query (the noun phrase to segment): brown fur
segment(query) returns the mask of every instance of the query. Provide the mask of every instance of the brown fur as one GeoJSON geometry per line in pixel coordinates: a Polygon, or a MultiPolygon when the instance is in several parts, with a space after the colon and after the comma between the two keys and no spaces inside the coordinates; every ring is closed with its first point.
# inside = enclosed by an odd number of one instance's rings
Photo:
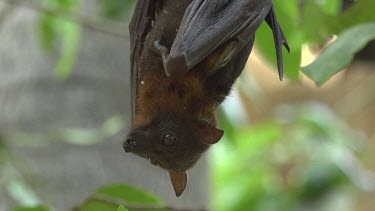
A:
{"type": "Polygon", "coordinates": [[[137,79],[133,79],[137,84],[137,92],[135,102],[135,112],[132,127],[124,143],[125,152],[130,152],[150,160],[152,164],[157,165],[169,171],[172,183],[178,197],[186,187],[186,170],[192,167],[209,147],[220,140],[224,132],[216,127],[215,114],[215,109],[224,99],[228,95],[233,84],[243,68],[244,62],[250,50],[242,51],[243,57],[236,57],[238,52],[236,41],[230,40],[219,47],[201,62],[186,73],[178,76],[168,77],[163,63],[162,52],[154,45],[156,41],[166,51],[170,49],[174,41],[186,9],[192,0],[156,0],[156,9],[154,22],[148,23],[149,30],[143,41],[142,52],[136,57],[138,70],[137,79]],[[174,136],[173,144],[165,144],[165,138],[174,136]]]}
{"type": "MultiPolygon", "coordinates": [[[[178,30],[182,17],[183,12],[181,12],[189,3],[189,1],[181,1],[181,4],[175,4],[169,0],[165,1],[158,18],[154,24],[154,28],[146,38],[143,51],[141,55],[141,82],[138,86],[138,94],[136,112],[133,127],[139,127],[147,124],[159,114],[164,111],[170,111],[178,113],[182,115],[188,115],[192,118],[203,119],[213,124],[215,123],[214,118],[214,111],[218,103],[210,97],[206,90],[205,81],[209,74],[207,64],[211,66],[211,62],[204,62],[185,75],[181,78],[170,78],[166,76],[163,66],[161,57],[155,49],[153,44],[157,40],[161,40],[166,47],[170,48],[178,30]],[[169,17],[175,17],[172,21],[169,17]]],[[[217,54],[212,54],[212,58],[206,60],[208,61],[214,60],[221,56],[218,54],[223,50],[219,50],[217,54]]]]}
{"type": "MultiPolygon", "coordinates": [[[[251,2],[231,1],[196,1],[188,7],[193,0],[139,0],[135,15],[130,26],[132,41],[132,115],[133,125],[124,143],[125,152],[130,152],[150,160],[152,164],[160,166],[168,171],[177,196],[181,195],[186,185],[187,177],[185,171],[191,168],[211,145],[216,143],[222,138],[224,131],[216,128],[214,112],[216,108],[230,92],[232,85],[241,73],[253,46],[255,30],[265,18],[270,26],[274,29],[279,68],[282,64],[280,48],[282,44],[287,45],[285,38],[279,26],[273,9],[271,0],[251,2]],[[250,23],[245,19],[258,12],[257,18],[250,23]],[[236,6],[242,7],[242,14],[234,10],[236,6]],[[227,11],[228,5],[232,5],[231,9],[227,11]],[[217,19],[219,15],[227,18],[217,19]],[[186,11],[186,19],[182,20],[186,11]],[[242,32],[237,30],[242,28],[242,32]]],[[[282,78],[282,67],[279,72],[282,78]]]]}

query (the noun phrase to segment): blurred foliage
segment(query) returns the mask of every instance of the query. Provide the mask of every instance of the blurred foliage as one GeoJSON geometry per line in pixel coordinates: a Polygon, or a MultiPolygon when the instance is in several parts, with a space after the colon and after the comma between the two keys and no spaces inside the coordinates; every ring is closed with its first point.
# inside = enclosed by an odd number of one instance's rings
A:
{"type": "Polygon", "coordinates": [[[75,210],[80,211],[96,211],[94,210],[103,211],[109,211],[124,210],[126,206],[130,211],[135,210],[151,210],[144,207],[156,208],[154,210],[166,210],[161,207],[163,203],[159,198],[151,194],[134,187],[128,185],[118,184],[113,185],[105,186],[96,191],[86,202],[75,209],[75,210]],[[120,204],[126,205],[123,208],[119,207],[120,204]]]}
{"type": "MultiPolygon", "coordinates": [[[[41,13],[38,23],[37,23],[39,38],[42,48],[46,50],[49,53],[59,52],[59,58],[54,71],[54,76],[58,79],[67,79],[71,74],[73,70],[80,50],[82,33],[79,17],[75,17],[82,9],[80,6],[81,1],[73,0],[38,0],[43,7],[56,11],[60,11],[64,14],[70,14],[72,18],[66,18],[67,15],[62,16],[58,14],[41,13]]],[[[99,14],[108,19],[117,19],[126,13],[128,13],[135,1],[133,0],[97,0],[100,10],[99,14]]]]}
{"type": "Polygon", "coordinates": [[[309,65],[303,68],[303,72],[309,77],[315,81],[319,85],[321,85],[329,79],[333,75],[350,64],[355,54],[365,47],[371,40],[375,40],[375,22],[371,23],[367,23],[356,26],[353,27],[339,35],[336,41],[325,49],[324,49],[319,57],[316,61],[309,65]],[[321,71],[314,71],[318,69],[321,71]],[[353,39],[354,36],[357,39],[353,39]]]}
{"type": "Polygon", "coordinates": [[[49,211],[50,209],[46,207],[42,206],[38,206],[34,207],[19,207],[12,210],[14,211],[49,211]]]}
{"type": "Polygon", "coordinates": [[[100,13],[104,16],[112,19],[116,19],[124,15],[125,14],[130,12],[130,9],[135,2],[135,0],[97,0],[100,6],[100,13]]]}
{"type": "MultiPolygon", "coordinates": [[[[78,211],[144,211],[150,210],[161,211],[167,211],[172,208],[164,207],[163,202],[157,197],[151,194],[139,189],[132,186],[127,185],[123,184],[112,184],[99,189],[80,205],[74,208],[73,210],[78,211]]],[[[42,206],[26,206],[24,207],[19,207],[12,210],[14,211],[47,211],[52,209],[42,206]]]]}
{"type": "MultiPolygon", "coordinates": [[[[298,106],[281,106],[275,119],[247,128],[232,119],[232,114],[221,111],[221,124],[225,131],[225,138],[212,151],[214,177],[212,177],[214,186],[213,191],[212,210],[218,211],[223,210],[283,211],[304,210],[353,210],[356,193],[361,190],[374,191],[375,187],[373,175],[362,166],[360,158],[365,151],[365,146],[355,132],[351,130],[327,108],[317,103],[298,106]]],[[[321,47],[334,35],[338,35],[337,39],[323,50],[315,62],[303,68],[303,72],[319,84],[324,83],[334,74],[348,65],[355,54],[374,38],[374,29],[375,14],[371,11],[375,6],[374,0],[359,0],[355,6],[344,12],[341,11],[341,0],[291,0],[287,1],[275,0],[276,12],[293,51],[288,55],[284,50],[286,77],[297,81],[301,67],[302,47],[307,44],[312,48],[321,47]]],[[[59,58],[53,74],[60,79],[68,78],[74,68],[81,45],[82,29],[79,23],[56,15],[44,13],[40,15],[37,25],[40,43],[47,53],[58,53],[59,58]]],[[[133,208],[148,206],[153,207],[157,210],[167,210],[160,199],[139,189],[126,185],[111,185],[99,189],[76,209],[81,210],[148,210],[133,208]]],[[[16,158],[8,153],[7,147],[0,135],[0,152],[1,186],[6,188],[9,194],[21,206],[13,210],[24,210],[43,211],[54,209],[41,206],[42,202],[16,164],[16,158]]],[[[117,133],[125,123],[116,115],[97,129],[63,129],[35,135],[16,133],[10,141],[23,144],[22,140],[28,140],[37,146],[40,135],[81,145],[94,144],[117,133]]],[[[99,7],[98,15],[102,18],[119,19],[128,12],[136,0],[96,0],[99,7]]],[[[267,25],[263,24],[257,33],[256,43],[259,50],[266,58],[275,63],[275,56],[272,35],[267,25]]],[[[82,9],[81,1],[71,0],[38,0],[41,5],[70,14],[78,14],[82,9]]]]}
{"type": "MultiPolygon", "coordinates": [[[[297,80],[301,68],[302,46],[306,44],[313,47],[322,46],[334,35],[344,33],[346,39],[338,39],[331,48],[327,49],[333,57],[324,52],[319,56],[317,61],[310,65],[303,68],[305,74],[313,80],[319,85],[323,83],[336,73],[350,64],[354,54],[360,50],[374,38],[370,33],[371,28],[367,29],[368,34],[367,39],[363,39],[360,43],[355,45],[341,40],[345,40],[350,39],[353,44],[356,40],[356,35],[351,28],[364,23],[375,22],[375,14],[371,10],[375,5],[374,0],[360,0],[351,8],[344,12],[342,10],[342,0],[309,0],[305,1],[297,0],[291,0],[286,3],[280,0],[274,1],[276,12],[292,50],[289,56],[284,48],[285,70],[286,75],[289,79],[297,80]],[[349,50],[344,54],[342,49],[349,50]]],[[[42,14],[38,24],[41,43],[44,48],[50,51],[56,48],[57,39],[62,44],[57,46],[60,52],[60,58],[56,66],[54,73],[57,78],[65,79],[70,75],[75,63],[79,50],[81,34],[80,26],[73,22],[50,14],[42,14]]],[[[100,10],[100,14],[105,17],[111,19],[117,19],[125,13],[128,13],[135,1],[123,0],[97,0],[100,10]]],[[[262,55],[274,64],[275,60],[274,43],[269,41],[272,40],[272,34],[266,24],[263,24],[257,32],[256,44],[262,55]]],[[[80,10],[79,1],[71,0],[45,0],[41,2],[51,8],[67,11],[73,14],[80,10]]]]}
{"type": "MultiPolygon", "coordinates": [[[[59,60],[55,67],[54,74],[57,78],[66,79],[70,75],[76,61],[80,48],[81,30],[80,26],[73,22],[54,15],[48,14],[41,14],[39,18],[38,25],[40,42],[42,46],[45,49],[50,52],[59,49],[59,60]],[[56,44],[59,40],[59,45],[56,44]]],[[[73,13],[79,10],[79,1],[73,0],[42,0],[42,5],[59,10],[73,13]]]]}
{"type": "MultiPolygon", "coordinates": [[[[4,189],[11,199],[21,207],[16,208],[13,210],[26,210],[39,211],[50,210],[43,206],[38,206],[43,203],[38,193],[34,191],[33,185],[35,181],[30,180],[30,175],[28,175],[25,165],[17,156],[11,153],[6,143],[12,143],[13,146],[20,146],[45,147],[48,141],[64,141],[71,144],[80,145],[89,145],[97,143],[107,139],[115,135],[123,129],[124,121],[120,116],[113,116],[103,123],[101,127],[92,129],[80,129],[76,128],[68,129],[58,129],[47,132],[36,133],[18,132],[14,132],[11,134],[7,134],[7,142],[5,142],[0,133],[0,187],[4,189]]],[[[118,185],[116,186],[109,186],[101,189],[96,193],[115,199],[126,199],[130,202],[148,202],[159,203],[158,199],[129,186],[118,185]]],[[[112,209],[96,209],[99,210],[117,210],[118,206],[105,204],[100,207],[108,206],[112,209]]],[[[92,206],[92,203],[87,202],[86,206],[92,206]]],[[[99,202],[92,202],[100,205],[99,202]]]]}
{"type": "MultiPolygon", "coordinates": [[[[359,158],[365,151],[365,147],[359,136],[351,130],[326,107],[316,103],[311,103],[306,105],[294,106],[284,105],[279,108],[275,119],[261,124],[243,128],[240,124],[230,128],[232,132],[229,139],[226,133],[224,140],[214,147],[212,153],[214,182],[212,209],[216,211],[225,210],[237,211],[247,210],[260,211],[277,210],[281,211],[304,210],[354,210],[354,205],[350,200],[360,190],[364,190],[370,187],[371,191],[375,191],[375,178],[367,178],[367,169],[363,168],[359,158]],[[341,209],[341,203],[345,203],[345,209],[341,209]],[[322,203],[329,198],[328,203],[322,203]],[[349,162],[353,165],[346,166],[349,162]]],[[[223,126],[229,125],[226,119],[221,119],[223,126]]]]}
{"type": "MultiPolygon", "coordinates": [[[[0,133],[0,173],[0,187],[7,192],[12,199],[18,204],[22,206],[33,207],[40,205],[40,200],[38,196],[34,191],[32,185],[30,185],[30,181],[28,181],[22,171],[19,170],[21,165],[18,161],[17,157],[11,153],[6,144],[7,142],[3,141],[0,133]]],[[[21,209],[15,209],[18,210],[23,210],[21,209]]]]}
{"type": "Polygon", "coordinates": [[[125,207],[121,205],[119,206],[117,211],[127,211],[129,210],[125,207]]]}
{"type": "Polygon", "coordinates": [[[117,135],[122,131],[125,124],[125,120],[119,115],[114,115],[106,120],[100,127],[94,128],[60,128],[47,130],[39,132],[27,132],[15,131],[7,136],[8,140],[16,145],[21,146],[30,146],[34,147],[43,146],[54,141],[61,142],[65,142],[71,144],[85,146],[96,144],[108,139],[117,135]]]}
{"type": "MultiPolygon", "coordinates": [[[[340,37],[330,45],[333,45],[317,57],[317,61],[310,65],[304,68],[304,73],[319,85],[325,82],[336,73],[349,65],[355,53],[362,49],[366,44],[375,39],[372,35],[370,26],[364,31],[366,39],[361,40],[357,40],[358,36],[354,31],[358,30],[356,26],[366,23],[375,23],[375,13],[371,12],[375,5],[375,1],[371,0],[360,0],[351,8],[342,13],[342,0],[308,0],[304,1],[296,0],[291,0],[286,3],[281,0],[274,1],[277,15],[282,26],[291,48],[291,53],[288,55],[284,49],[285,69],[287,77],[293,80],[298,79],[299,72],[301,68],[302,46],[306,44],[312,47],[322,46],[335,35],[341,34],[345,38],[340,37]]],[[[274,44],[269,41],[273,38],[267,25],[263,24],[257,33],[256,43],[262,55],[275,65],[275,61],[274,44]]]]}

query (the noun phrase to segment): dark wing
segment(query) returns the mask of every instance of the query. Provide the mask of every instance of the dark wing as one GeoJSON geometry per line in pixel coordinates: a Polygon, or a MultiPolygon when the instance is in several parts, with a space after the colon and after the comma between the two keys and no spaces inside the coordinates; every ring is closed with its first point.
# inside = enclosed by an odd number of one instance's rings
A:
{"type": "Polygon", "coordinates": [[[133,14],[132,19],[129,26],[130,37],[131,51],[130,59],[131,63],[131,72],[130,76],[131,92],[131,115],[132,123],[135,113],[136,104],[137,98],[137,91],[139,82],[138,63],[137,63],[143,48],[143,42],[151,26],[151,22],[154,18],[155,14],[155,5],[156,0],[138,0],[136,7],[133,14]]]}
{"type": "Polygon", "coordinates": [[[282,47],[284,45],[288,51],[289,52],[290,52],[290,48],[280,25],[277,19],[276,14],[274,8],[274,6],[272,6],[266,18],[267,23],[271,28],[273,32],[274,39],[276,50],[277,58],[277,62],[280,80],[283,80],[284,70],[282,47]]]}
{"type": "Polygon", "coordinates": [[[264,20],[272,7],[272,0],[194,0],[187,9],[178,33],[168,56],[164,62],[165,68],[167,73],[178,75],[186,72],[199,63],[222,44],[235,39],[238,43],[237,50],[240,50],[253,38],[256,31],[264,20]]]}

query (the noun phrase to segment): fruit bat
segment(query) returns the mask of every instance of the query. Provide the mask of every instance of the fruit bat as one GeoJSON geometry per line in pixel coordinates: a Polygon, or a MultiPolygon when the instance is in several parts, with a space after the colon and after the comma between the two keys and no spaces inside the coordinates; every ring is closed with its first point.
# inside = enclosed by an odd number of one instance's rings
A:
{"type": "Polygon", "coordinates": [[[232,85],[241,73],[250,54],[254,43],[255,33],[261,24],[265,20],[272,29],[275,42],[280,80],[283,78],[282,44],[289,50],[286,39],[276,17],[272,0],[138,0],[130,25],[131,55],[131,94],[132,120],[131,129],[124,142],[123,146],[126,152],[130,152],[150,160],[152,164],[160,166],[168,171],[176,196],[180,196],[186,187],[187,181],[186,171],[193,166],[205,151],[213,144],[217,143],[223,136],[224,132],[216,127],[215,110],[230,92],[232,85]]]}

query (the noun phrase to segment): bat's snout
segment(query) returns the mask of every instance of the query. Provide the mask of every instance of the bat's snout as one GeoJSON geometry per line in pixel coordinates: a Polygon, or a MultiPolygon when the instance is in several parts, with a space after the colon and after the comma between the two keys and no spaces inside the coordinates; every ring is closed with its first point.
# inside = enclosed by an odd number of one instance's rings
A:
{"type": "Polygon", "coordinates": [[[136,142],[132,137],[128,137],[123,144],[123,149],[124,147],[125,152],[131,152],[134,148],[136,146],[136,142]]]}

